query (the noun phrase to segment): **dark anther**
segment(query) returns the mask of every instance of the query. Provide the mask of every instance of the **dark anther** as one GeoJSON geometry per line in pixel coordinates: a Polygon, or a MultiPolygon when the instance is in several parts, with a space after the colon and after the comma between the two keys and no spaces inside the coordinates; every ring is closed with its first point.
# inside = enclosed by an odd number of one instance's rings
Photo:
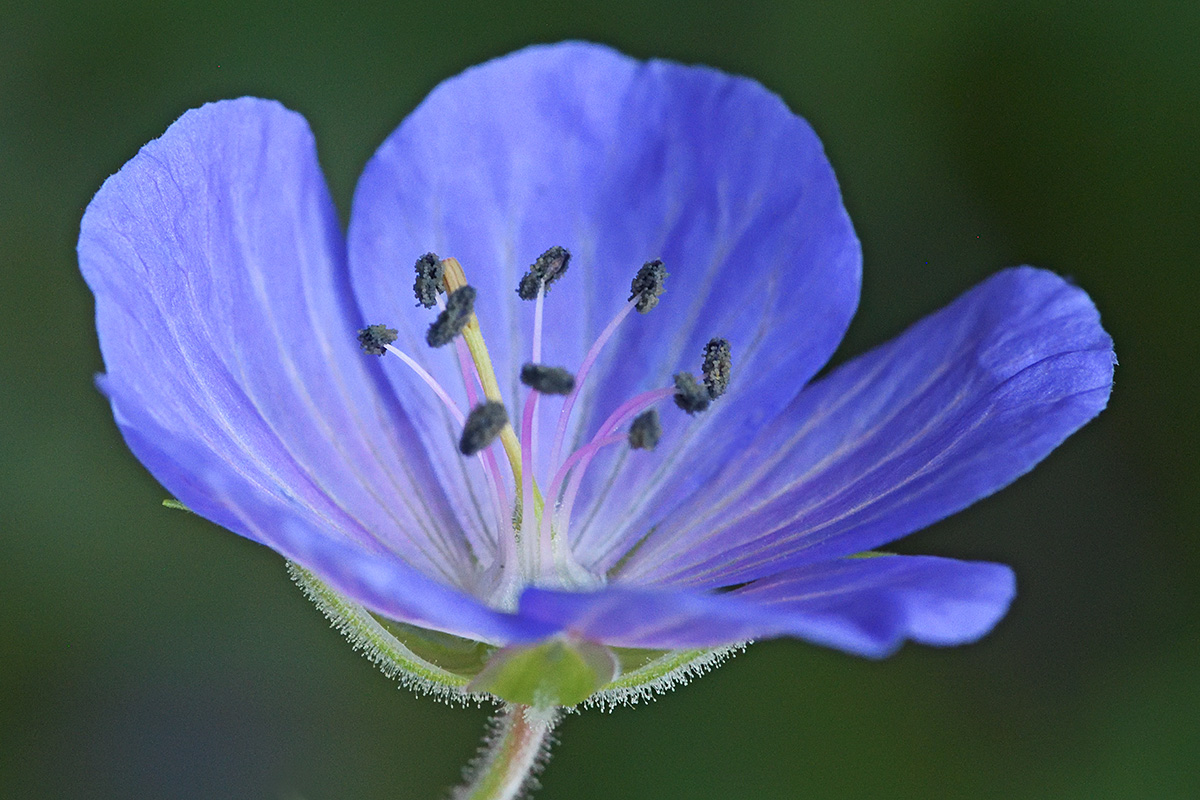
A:
{"type": "Polygon", "coordinates": [[[432,347],[441,347],[451,342],[464,328],[473,312],[476,290],[469,285],[458,288],[448,296],[445,308],[427,330],[426,341],[432,347]]]}
{"type": "Polygon", "coordinates": [[[415,277],[414,291],[418,303],[427,308],[435,307],[438,294],[444,291],[443,281],[444,269],[442,261],[432,252],[422,255],[415,264],[416,279],[415,277]]]}
{"type": "Polygon", "coordinates": [[[653,450],[662,435],[662,430],[657,411],[652,408],[637,416],[633,421],[630,428],[628,437],[630,448],[639,449],[653,450]]]}
{"type": "Polygon", "coordinates": [[[674,375],[675,390],[674,401],[679,408],[690,414],[706,410],[710,402],[710,397],[707,388],[696,380],[692,374],[687,372],[681,372],[674,375]]]}
{"type": "Polygon", "coordinates": [[[539,290],[542,286],[547,293],[551,285],[564,274],[568,266],[571,256],[570,252],[561,246],[554,246],[545,251],[534,263],[520,280],[517,292],[520,298],[526,300],[535,300],[539,290]]]}
{"type": "Polygon", "coordinates": [[[658,304],[658,299],[665,291],[665,279],[668,275],[661,260],[656,259],[645,263],[636,274],[631,284],[631,293],[628,300],[632,301],[637,298],[636,308],[639,313],[646,313],[658,304]]]}
{"type": "Polygon", "coordinates": [[[546,394],[567,395],[575,388],[575,377],[565,369],[526,362],[521,368],[520,377],[521,382],[539,392],[546,394]]]}
{"type": "Polygon", "coordinates": [[[731,365],[731,350],[729,342],[723,338],[713,338],[705,345],[702,369],[703,380],[711,399],[715,399],[724,394],[730,381],[731,365]]]}
{"type": "Polygon", "coordinates": [[[382,324],[374,324],[358,331],[357,337],[360,345],[365,352],[369,354],[382,356],[386,352],[385,346],[395,341],[398,336],[397,330],[389,328],[382,324]]]}
{"type": "Polygon", "coordinates": [[[466,419],[459,445],[460,452],[464,455],[471,456],[481,451],[493,442],[508,423],[508,418],[504,405],[498,402],[488,401],[477,405],[473,408],[466,419]]]}

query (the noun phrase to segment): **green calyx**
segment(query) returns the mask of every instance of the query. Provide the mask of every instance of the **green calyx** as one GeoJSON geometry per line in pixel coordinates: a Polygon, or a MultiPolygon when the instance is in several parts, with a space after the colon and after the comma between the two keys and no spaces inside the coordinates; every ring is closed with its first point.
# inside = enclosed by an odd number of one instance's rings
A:
{"type": "Polygon", "coordinates": [[[619,648],[559,637],[532,644],[500,647],[380,618],[327,586],[308,571],[291,562],[288,569],[296,583],[352,644],[385,673],[407,687],[452,702],[474,702],[491,699],[540,708],[596,706],[607,709],[651,699],[715,667],[742,645],[714,650],[701,649],[670,651],[619,648]]]}
{"type": "Polygon", "coordinates": [[[508,646],[494,651],[484,668],[469,684],[469,690],[487,692],[508,702],[537,708],[570,707],[582,703],[616,677],[619,664],[612,650],[602,645],[556,638],[530,646],[508,646]]]}
{"type": "MultiPolygon", "coordinates": [[[[705,673],[745,647],[744,643],[716,649],[658,650],[613,647],[558,637],[530,645],[496,646],[379,617],[332,589],[298,564],[287,563],[292,578],[347,640],[385,674],[408,688],[450,702],[466,703],[494,699],[535,707],[599,707],[607,710],[652,699],[705,673]]],[[[185,504],[172,498],[162,501],[163,507],[190,512],[185,504]]]]}

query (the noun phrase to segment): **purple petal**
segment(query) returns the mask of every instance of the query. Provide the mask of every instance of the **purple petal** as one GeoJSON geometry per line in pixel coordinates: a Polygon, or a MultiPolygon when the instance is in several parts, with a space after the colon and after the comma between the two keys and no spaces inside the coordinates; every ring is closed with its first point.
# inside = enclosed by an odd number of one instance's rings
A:
{"type": "MultiPolygon", "coordinates": [[[[703,344],[714,335],[730,339],[735,363],[733,385],[708,415],[692,419],[667,407],[664,438],[654,459],[630,459],[621,486],[637,486],[644,510],[704,480],[703,466],[718,464],[722,448],[736,449],[825,362],[841,338],[857,302],[861,254],[822,147],[811,129],[775,96],[753,81],[667,62],[640,63],[600,46],[572,43],[531,48],[467,71],[439,86],[382,146],[359,181],[349,233],[350,264],[356,295],[366,316],[401,329],[400,343],[463,402],[462,381],[450,353],[429,351],[422,338],[433,313],[415,309],[406,269],[427,250],[459,258],[478,293],[476,308],[506,398],[521,397],[517,370],[530,357],[533,303],[516,300],[518,277],[550,245],[564,245],[574,253],[569,273],[547,294],[544,362],[575,370],[598,333],[626,301],[634,272],[647,260],[662,257],[671,276],[658,309],[629,317],[602,356],[583,392],[571,438],[593,431],[610,410],[640,391],[667,385],[676,370],[699,370],[703,344]],[[669,465],[698,462],[686,471],[669,465]]],[[[622,503],[594,504],[614,465],[601,463],[581,495],[579,519],[606,534],[644,518],[622,503]]],[[[560,403],[542,403],[540,481],[549,478],[546,456],[560,403]]],[[[407,409],[426,391],[398,370],[392,386],[407,409]]],[[[447,445],[431,436],[431,452],[447,445]]]]}
{"type": "Polygon", "coordinates": [[[429,472],[408,420],[383,400],[378,362],[357,350],[354,331],[361,325],[346,285],[343,243],[306,121],[276,103],[248,98],[208,105],[189,112],[103,184],[84,216],[79,244],[81,268],[96,297],[97,325],[107,373],[103,381],[117,421],[136,455],[179,500],[241,534],[273,544],[265,519],[229,520],[207,488],[215,478],[198,474],[198,463],[224,472],[226,481],[261,494],[264,507],[291,509],[310,535],[344,546],[404,561],[451,584],[460,583],[471,560],[447,502],[429,472]]]}
{"type": "Polygon", "coordinates": [[[893,651],[906,639],[934,645],[960,644],[976,640],[990,630],[1006,611],[1016,588],[1011,570],[1003,565],[928,557],[882,556],[846,559],[810,565],[761,580],[726,594],[703,594],[685,590],[661,591],[613,586],[592,594],[571,594],[531,589],[521,598],[521,616],[563,627],[567,634],[616,646],[669,649],[719,646],[754,638],[794,636],[864,656],[881,657],[893,651]]]}
{"type": "Polygon", "coordinates": [[[1027,471],[1107,404],[1115,356],[1092,303],[1084,292],[1051,273],[1028,267],[1001,272],[889,343],[849,363],[802,392],[747,448],[726,464],[719,477],[679,507],[664,509],[658,526],[620,571],[621,581],[710,587],[740,583],[797,566],[872,549],[930,524],[1003,487],[1027,471]]]}
{"type": "Polygon", "coordinates": [[[539,620],[523,619],[491,609],[474,597],[450,587],[413,568],[400,556],[354,541],[331,530],[319,513],[299,502],[265,490],[253,478],[236,471],[207,448],[184,437],[162,435],[149,410],[136,404],[128,405],[132,415],[127,418],[118,406],[117,416],[130,447],[152,470],[165,464],[172,491],[185,500],[189,508],[216,523],[266,545],[316,574],[323,582],[344,595],[389,618],[469,638],[499,644],[540,640],[557,629],[539,620]],[[186,471],[168,465],[188,464],[186,471]]]}
{"type": "Polygon", "coordinates": [[[753,582],[731,594],[759,605],[804,620],[802,638],[870,657],[887,655],[907,639],[930,645],[947,646],[973,642],[991,630],[1006,612],[1015,594],[1015,577],[1007,565],[924,556],[889,556],[850,558],[809,565],[753,582]]]}

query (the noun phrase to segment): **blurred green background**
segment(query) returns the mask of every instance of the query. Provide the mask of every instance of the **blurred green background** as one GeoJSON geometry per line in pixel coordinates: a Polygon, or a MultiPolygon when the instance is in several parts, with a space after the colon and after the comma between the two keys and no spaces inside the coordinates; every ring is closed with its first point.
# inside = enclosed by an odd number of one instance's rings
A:
{"type": "Polygon", "coordinates": [[[128,453],[90,376],[101,367],[88,292],[77,273],[74,249],[81,212],[100,183],[190,106],[246,93],[276,98],[305,114],[316,131],[329,181],[344,216],[359,169],[391,128],[443,77],[527,43],[585,37],[635,54],[706,63],[759,79],[814,123],[832,159],[865,251],[864,299],[839,360],[884,340],[998,268],[1024,261],[1069,274],[1095,298],[1122,360],[1110,409],[1012,488],[902,543],[900,550],[1004,561],[1016,566],[1021,592],[1008,618],[981,644],[947,651],[910,646],[891,659],[872,663],[790,640],[759,643],[717,672],[644,708],[568,717],[539,798],[1200,798],[1200,539],[1197,535],[1200,158],[1200,3],[804,3],[617,0],[593,7],[555,3],[84,2],[7,0],[0,14],[0,797],[19,798],[435,798],[454,781],[479,742],[487,709],[453,709],[398,689],[346,645],[288,581],[279,557],[196,518],[159,507],[164,493],[128,453]]]}

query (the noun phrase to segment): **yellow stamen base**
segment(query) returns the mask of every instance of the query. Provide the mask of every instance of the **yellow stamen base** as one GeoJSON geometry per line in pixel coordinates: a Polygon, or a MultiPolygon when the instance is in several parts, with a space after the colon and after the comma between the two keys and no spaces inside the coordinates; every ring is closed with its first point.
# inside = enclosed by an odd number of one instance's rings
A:
{"type": "MultiPolygon", "coordinates": [[[[463,329],[462,334],[476,368],[484,395],[488,400],[503,403],[497,378],[476,315],[472,313],[463,329]]],[[[523,490],[521,445],[510,422],[501,432],[500,437],[513,474],[519,503],[523,490]]],[[[443,283],[448,294],[468,284],[465,273],[460,263],[453,256],[442,260],[444,270],[443,283]]],[[[544,503],[535,478],[532,482],[535,519],[540,520],[544,503]]]]}

